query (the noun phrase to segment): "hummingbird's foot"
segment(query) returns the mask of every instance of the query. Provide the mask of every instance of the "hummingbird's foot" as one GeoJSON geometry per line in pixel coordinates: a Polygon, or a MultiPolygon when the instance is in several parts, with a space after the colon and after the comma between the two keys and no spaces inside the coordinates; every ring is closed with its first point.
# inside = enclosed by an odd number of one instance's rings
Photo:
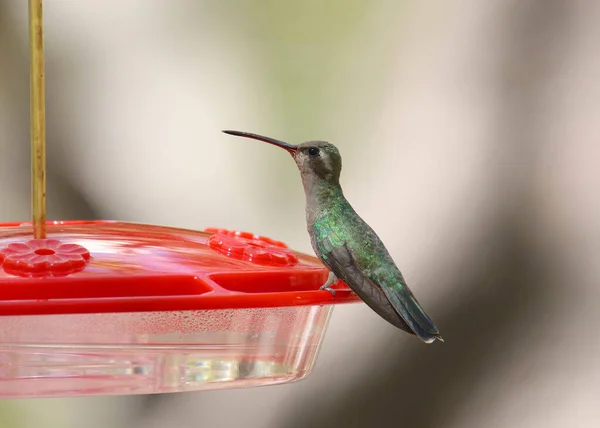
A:
{"type": "Polygon", "coordinates": [[[320,287],[320,290],[324,290],[328,291],[333,294],[334,298],[336,296],[336,292],[332,287],[331,289],[331,285],[335,284],[338,280],[337,276],[332,272],[330,270],[328,278],[325,284],[320,287]]]}
{"type": "Polygon", "coordinates": [[[323,286],[319,288],[321,289],[319,290],[325,290],[330,292],[334,297],[336,296],[336,292],[333,288],[329,287],[325,287],[323,286]]]}

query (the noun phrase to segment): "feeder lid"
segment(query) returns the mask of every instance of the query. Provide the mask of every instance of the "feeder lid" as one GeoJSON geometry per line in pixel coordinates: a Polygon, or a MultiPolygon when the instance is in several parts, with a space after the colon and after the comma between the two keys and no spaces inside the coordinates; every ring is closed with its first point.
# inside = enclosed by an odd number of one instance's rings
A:
{"type": "Polygon", "coordinates": [[[328,271],[316,258],[294,252],[281,242],[249,233],[219,229],[207,229],[203,232],[158,226],[108,221],[48,221],[46,240],[31,239],[31,223],[0,223],[0,315],[21,315],[157,311],[293,306],[355,302],[359,298],[344,285],[337,286],[337,296],[318,289],[326,280],[328,271]]]}

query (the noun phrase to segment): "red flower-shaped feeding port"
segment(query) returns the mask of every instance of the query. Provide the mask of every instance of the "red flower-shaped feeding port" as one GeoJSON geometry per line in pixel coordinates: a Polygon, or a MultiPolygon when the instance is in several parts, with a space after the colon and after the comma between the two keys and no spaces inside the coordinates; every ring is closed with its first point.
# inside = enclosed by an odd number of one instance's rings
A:
{"type": "Polygon", "coordinates": [[[34,276],[65,276],[83,270],[90,259],[90,252],[79,244],[65,243],[55,239],[34,239],[24,242],[12,243],[0,250],[0,263],[7,274],[29,277],[34,276]]]}
{"type": "Polygon", "coordinates": [[[209,228],[204,231],[214,234],[209,239],[208,243],[210,248],[228,257],[246,261],[261,265],[272,266],[292,266],[298,264],[298,257],[293,251],[289,250],[287,245],[282,242],[273,240],[269,238],[246,232],[228,230],[224,229],[209,228]]]}

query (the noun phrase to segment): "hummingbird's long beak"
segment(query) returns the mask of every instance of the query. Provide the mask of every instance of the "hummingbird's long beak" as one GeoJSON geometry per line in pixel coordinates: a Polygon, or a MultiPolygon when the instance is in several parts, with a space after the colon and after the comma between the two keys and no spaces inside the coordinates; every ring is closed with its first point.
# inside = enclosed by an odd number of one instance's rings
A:
{"type": "Polygon", "coordinates": [[[297,146],[281,141],[271,138],[251,133],[229,130],[225,130],[221,131],[227,134],[249,138],[265,142],[276,146],[284,149],[287,151],[293,156],[297,153],[298,149],[297,146]]]}

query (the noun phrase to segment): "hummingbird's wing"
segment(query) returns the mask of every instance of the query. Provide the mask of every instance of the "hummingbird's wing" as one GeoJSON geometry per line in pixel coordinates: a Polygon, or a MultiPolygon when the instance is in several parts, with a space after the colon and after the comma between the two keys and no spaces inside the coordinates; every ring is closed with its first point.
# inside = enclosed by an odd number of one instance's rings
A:
{"type": "Polygon", "coordinates": [[[395,269],[378,269],[373,272],[362,269],[357,264],[346,243],[335,248],[330,248],[325,258],[329,268],[362,298],[372,309],[389,322],[403,330],[416,335],[426,343],[431,343],[436,339],[443,340],[434,324],[421,307],[404,281],[399,270],[395,269]]]}

